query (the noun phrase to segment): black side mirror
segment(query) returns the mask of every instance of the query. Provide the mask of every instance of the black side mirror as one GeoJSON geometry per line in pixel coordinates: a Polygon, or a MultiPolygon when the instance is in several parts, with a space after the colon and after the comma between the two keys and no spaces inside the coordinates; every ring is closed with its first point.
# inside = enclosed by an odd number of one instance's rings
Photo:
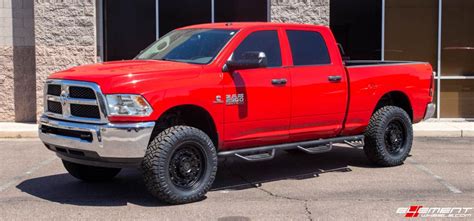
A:
{"type": "Polygon", "coordinates": [[[232,59],[231,59],[227,61],[223,68],[223,71],[226,72],[235,70],[248,69],[260,68],[267,67],[267,58],[265,53],[264,52],[252,51],[242,53],[239,57],[235,58],[233,54],[232,59]]]}

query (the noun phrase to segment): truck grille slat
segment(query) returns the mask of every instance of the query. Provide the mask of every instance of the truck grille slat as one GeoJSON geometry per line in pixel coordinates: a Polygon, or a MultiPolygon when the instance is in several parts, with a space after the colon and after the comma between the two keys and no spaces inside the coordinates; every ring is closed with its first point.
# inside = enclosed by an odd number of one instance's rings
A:
{"type": "Polygon", "coordinates": [[[90,105],[84,105],[74,104],[70,104],[71,115],[77,117],[93,118],[100,119],[100,112],[98,106],[90,105]]]}
{"type": "Polygon", "coordinates": [[[87,132],[79,131],[69,130],[42,125],[41,127],[41,131],[44,133],[54,134],[64,136],[72,137],[77,138],[91,142],[93,141],[93,137],[91,132],[87,132]]]}
{"type": "Polygon", "coordinates": [[[45,101],[46,106],[45,108],[46,114],[57,119],[62,119],[70,121],[93,123],[106,123],[107,121],[105,115],[100,109],[105,105],[101,103],[104,99],[99,87],[95,84],[86,82],[62,80],[50,80],[46,82],[45,101]],[[86,99],[87,103],[77,103],[75,99],[86,99]]]}
{"type": "Polygon", "coordinates": [[[51,84],[49,86],[48,84],[47,90],[47,94],[49,95],[60,96],[61,92],[61,85],[51,84]]]}
{"type": "Polygon", "coordinates": [[[48,110],[48,111],[54,113],[58,114],[62,114],[62,107],[61,103],[53,101],[49,101],[47,102],[48,110]]]}
{"type": "Polygon", "coordinates": [[[72,98],[92,99],[96,99],[96,97],[95,93],[92,89],[83,87],[71,86],[69,88],[69,96],[72,98]]]}

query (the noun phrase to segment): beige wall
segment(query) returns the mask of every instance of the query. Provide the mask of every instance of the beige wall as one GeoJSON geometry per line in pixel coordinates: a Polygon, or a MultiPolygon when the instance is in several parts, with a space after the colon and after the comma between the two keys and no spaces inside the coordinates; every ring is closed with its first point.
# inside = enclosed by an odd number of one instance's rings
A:
{"type": "Polygon", "coordinates": [[[302,23],[309,24],[318,24],[329,25],[329,0],[272,0],[271,7],[271,21],[274,22],[302,23]]]}
{"type": "Polygon", "coordinates": [[[54,0],[35,0],[35,8],[36,60],[36,85],[37,113],[40,114],[43,110],[43,87],[45,79],[51,74],[57,71],[64,70],[71,67],[96,62],[96,32],[95,25],[96,21],[95,12],[95,0],[64,0],[60,1],[54,0]]]}
{"type": "Polygon", "coordinates": [[[0,0],[0,121],[16,121],[23,122],[35,120],[35,112],[36,106],[35,91],[34,50],[33,5],[33,0],[0,0]]]}

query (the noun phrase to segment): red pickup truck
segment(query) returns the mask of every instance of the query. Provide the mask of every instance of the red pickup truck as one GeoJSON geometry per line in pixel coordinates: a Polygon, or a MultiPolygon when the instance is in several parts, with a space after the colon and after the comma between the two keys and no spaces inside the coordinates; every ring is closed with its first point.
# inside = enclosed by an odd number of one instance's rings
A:
{"type": "Polygon", "coordinates": [[[141,52],[135,59],[82,66],[52,74],[46,82],[44,100],[45,111],[40,120],[39,135],[48,149],[56,152],[71,175],[85,181],[101,181],[113,178],[123,167],[141,167],[147,189],[159,199],[172,204],[192,202],[203,198],[215,179],[218,157],[236,157],[249,161],[273,160],[276,151],[300,151],[312,154],[330,151],[334,143],[345,144],[354,147],[362,147],[370,161],[381,166],[394,166],[402,164],[410,152],[413,138],[412,124],[431,117],[436,109],[433,104],[434,82],[431,64],[420,62],[379,61],[343,61],[339,48],[329,28],[324,26],[268,23],[218,23],[189,26],[172,31],[141,52]]]}

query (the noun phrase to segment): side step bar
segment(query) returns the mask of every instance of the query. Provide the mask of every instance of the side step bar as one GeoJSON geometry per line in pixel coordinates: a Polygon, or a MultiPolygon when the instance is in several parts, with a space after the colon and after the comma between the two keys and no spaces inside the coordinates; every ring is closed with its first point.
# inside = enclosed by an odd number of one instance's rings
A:
{"type": "Polygon", "coordinates": [[[259,161],[270,160],[274,158],[276,150],[282,150],[299,149],[306,153],[313,154],[322,153],[327,152],[332,150],[333,144],[337,143],[341,143],[346,144],[352,147],[358,148],[363,147],[364,143],[364,135],[355,135],[357,136],[335,137],[337,138],[322,139],[307,141],[291,143],[265,146],[233,150],[218,152],[218,156],[225,157],[232,156],[236,156],[242,159],[253,162],[259,161]]]}

